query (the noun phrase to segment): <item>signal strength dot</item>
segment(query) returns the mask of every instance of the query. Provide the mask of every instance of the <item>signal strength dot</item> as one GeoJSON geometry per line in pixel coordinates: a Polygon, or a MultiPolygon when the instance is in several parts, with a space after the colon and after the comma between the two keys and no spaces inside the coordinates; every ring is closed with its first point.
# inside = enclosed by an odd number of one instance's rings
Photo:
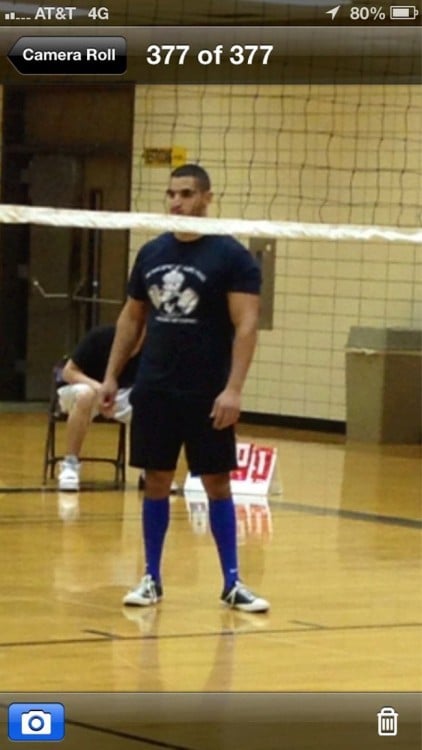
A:
{"type": "Polygon", "coordinates": [[[31,16],[24,17],[20,17],[15,15],[17,14],[13,11],[6,13],[4,15],[5,20],[9,20],[14,21],[14,20],[23,21],[21,20],[29,21],[33,20],[31,16]]]}

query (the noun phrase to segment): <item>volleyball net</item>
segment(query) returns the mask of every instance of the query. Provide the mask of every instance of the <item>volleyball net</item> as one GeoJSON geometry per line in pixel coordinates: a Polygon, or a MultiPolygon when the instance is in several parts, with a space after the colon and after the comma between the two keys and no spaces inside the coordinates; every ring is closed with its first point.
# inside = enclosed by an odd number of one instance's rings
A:
{"type": "Polygon", "coordinates": [[[217,216],[322,223],[338,223],[417,227],[421,225],[421,140],[422,100],[420,87],[409,85],[344,85],[335,83],[326,85],[155,87],[137,87],[135,118],[138,139],[134,150],[133,207],[140,211],[162,208],[162,172],[145,164],[150,145],[170,143],[209,169],[216,189],[215,200],[217,216]]]}
{"type": "MultiPolygon", "coordinates": [[[[206,234],[235,234],[248,245],[254,237],[275,240],[271,290],[272,314],[270,323],[263,332],[245,391],[244,408],[248,411],[342,421],[345,417],[344,349],[351,326],[417,327],[422,317],[421,226],[422,93],[418,85],[346,85],[335,81],[335,70],[332,83],[324,85],[138,85],[134,87],[129,211],[113,210],[107,199],[100,210],[91,210],[82,203],[74,209],[43,199],[43,205],[23,205],[13,200],[0,207],[0,224],[4,227],[43,227],[52,233],[60,227],[99,235],[111,258],[117,230],[128,232],[126,274],[144,240],[163,231],[191,231],[206,234]],[[171,169],[183,162],[198,162],[210,172],[214,195],[209,219],[166,215],[164,195],[171,169]]],[[[93,88],[87,95],[87,112],[92,101],[93,125],[88,116],[77,132],[98,130],[97,140],[83,146],[83,157],[95,161],[102,150],[119,151],[122,127],[117,113],[103,139],[100,118],[104,95],[93,88]]],[[[51,117],[58,133],[65,126],[66,110],[62,86],[62,101],[51,116],[47,112],[42,123],[27,122],[27,128],[42,151],[42,138],[51,117]]],[[[114,271],[104,272],[96,296],[124,300],[124,285],[116,289],[114,271]]],[[[119,179],[111,158],[105,188],[111,191],[119,179]]],[[[56,291],[48,274],[37,278],[49,293],[56,291]]],[[[48,255],[50,267],[60,255],[60,241],[48,255]]],[[[66,156],[70,147],[63,141],[57,145],[56,154],[66,156]]],[[[6,151],[17,134],[9,132],[4,145],[6,151]]],[[[54,298],[44,316],[54,317],[54,298]]],[[[51,186],[46,185],[46,196],[51,194],[51,186]]]]}
{"type": "MultiPolygon", "coordinates": [[[[92,228],[158,231],[164,226],[175,226],[186,219],[164,217],[164,193],[170,169],[186,161],[201,163],[209,172],[213,183],[214,198],[211,214],[226,221],[213,223],[208,220],[200,224],[203,232],[224,233],[281,238],[373,239],[380,238],[419,242],[422,214],[422,95],[420,85],[345,85],[333,83],[325,85],[173,86],[136,86],[134,99],[132,157],[131,212],[98,212],[63,210],[32,206],[4,206],[0,212],[0,221],[4,223],[34,223],[92,228]]],[[[51,126],[61,130],[67,98],[57,99],[57,110],[51,126]]],[[[116,153],[121,146],[118,119],[107,132],[108,140],[115,139],[116,153]]],[[[84,154],[94,157],[104,146],[99,133],[97,142],[84,146],[84,154]]],[[[33,125],[28,125],[38,149],[42,148],[42,133],[33,125]]],[[[101,102],[101,93],[93,90],[86,102],[88,106],[96,100],[101,102]]],[[[69,153],[67,143],[55,145],[56,155],[69,153]]],[[[6,133],[5,151],[10,150],[15,139],[6,133]]],[[[112,170],[108,182],[113,183],[114,175],[112,170]]]]}
{"type": "Polygon", "coordinates": [[[68,209],[2,204],[0,208],[0,224],[31,224],[49,227],[65,227],[92,230],[142,230],[155,233],[168,232],[183,232],[204,235],[236,235],[242,238],[257,238],[323,240],[337,241],[346,240],[382,240],[388,242],[406,242],[420,244],[422,240],[422,228],[354,225],[342,224],[325,224],[237,219],[219,219],[148,213],[130,212],[100,211],[77,209],[68,209]]]}

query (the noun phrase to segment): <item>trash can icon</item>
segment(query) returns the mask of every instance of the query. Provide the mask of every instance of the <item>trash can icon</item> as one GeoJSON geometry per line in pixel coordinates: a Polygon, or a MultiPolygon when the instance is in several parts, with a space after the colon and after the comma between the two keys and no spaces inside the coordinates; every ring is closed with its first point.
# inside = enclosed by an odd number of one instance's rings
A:
{"type": "Polygon", "coordinates": [[[398,714],[393,707],[384,707],[377,713],[378,721],[378,736],[397,736],[398,714]]]}

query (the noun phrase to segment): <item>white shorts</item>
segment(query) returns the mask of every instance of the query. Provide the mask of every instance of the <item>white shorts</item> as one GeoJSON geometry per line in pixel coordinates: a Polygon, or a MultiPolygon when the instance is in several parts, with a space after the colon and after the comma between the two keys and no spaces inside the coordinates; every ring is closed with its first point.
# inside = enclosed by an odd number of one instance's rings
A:
{"type": "MultiPolygon", "coordinates": [[[[63,413],[69,414],[73,408],[78,395],[85,393],[91,390],[90,385],[80,383],[70,384],[59,387],[57,391],[60,408],[63,413]]],[[[132,414],[132,407],[129,401],[129,395],[132,388],[123,388],[118,390],[112,414],[112,417],[116,420],[127,424],[130,422],[132,414]]],[[[94,405],[92,410],[91,419],[97,416],[100,412],[97,401],[94,405]]]]}

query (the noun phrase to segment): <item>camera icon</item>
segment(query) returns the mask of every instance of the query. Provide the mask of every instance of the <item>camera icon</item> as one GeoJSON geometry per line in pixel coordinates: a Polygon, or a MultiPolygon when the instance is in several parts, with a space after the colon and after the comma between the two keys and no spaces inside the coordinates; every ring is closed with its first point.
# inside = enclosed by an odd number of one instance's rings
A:
{"type": "Polygon", "coordinates": [[[40,710],[32,710],[21,714],[21,730],[22,734],[30,735],[34,734],[51,735],[51,714],[40,710]]]}
{"type": "Polygon", "coordinates": [[[65,731],[65,718],[64,705],[57,703],[40,704],[34,703],[35,704],[14,703],[9,706],[8,715],[8,735],[10,740],[31,742],[36,741],[59,741],[64,739],[65,731]]]}

